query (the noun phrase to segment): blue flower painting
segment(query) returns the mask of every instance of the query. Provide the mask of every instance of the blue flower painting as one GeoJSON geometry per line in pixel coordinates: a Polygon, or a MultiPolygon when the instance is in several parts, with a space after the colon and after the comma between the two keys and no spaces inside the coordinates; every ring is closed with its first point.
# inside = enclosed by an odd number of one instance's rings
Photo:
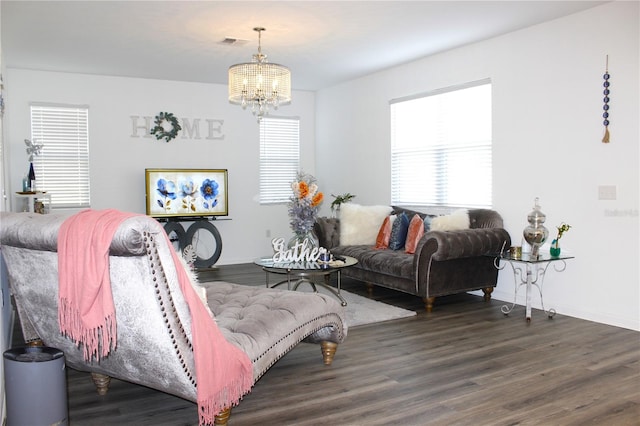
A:
{"type": "Polygon", "coordinates": [[[180,194],[182,198],[182,208],[186,210],[191,212],[195,212],[197,208],[195,203],[196,195],[198,191],[198,187],[191,178],[187,178],[182,180],[179,185],[180,189],[180,194]]]}
{"type": "Polygon", "coordinates": [[[162,208],[166,210],[171,209],[171,200],[175,200],[177,196],[176,193],[175,183],[162,178],[157,181],[157,191],[161,197],[157,201],[158,205],[162,208]]]}
{"type": "Polygon", "coordinates": [[[154,217],[192,217],[224,216],[228,215],[227,180],[227,169],[146,169],[145,180],[146,184],[147,214],[154,217]]]}
{"type": "Polygon", "coordinates": [[[214,207],[218,204],[219,184],[215,180],[209,179],[205,179],[201,186],[200,191],[204,199],[203,203],[204,209],[210,209],[214,207]]]}
{"type": "Polygon", "coordinates": [[[180,191],[182,196],[194,196],[194,195],[197,191],[197,186],[192,179],[184,179],[180,184],[180,191]]]}

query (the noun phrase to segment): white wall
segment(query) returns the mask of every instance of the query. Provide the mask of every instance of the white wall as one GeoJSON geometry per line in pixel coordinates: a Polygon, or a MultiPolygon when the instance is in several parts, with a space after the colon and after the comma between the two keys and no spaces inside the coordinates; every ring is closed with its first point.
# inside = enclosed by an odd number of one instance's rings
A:
{"type": "MultiPolygon", "coordinates": [[[[544,286],[545,306],[564,314],[640,330],[640,301],[638,268],[639,202],[639,41],[639,2],[614,2],[584,12],[413,62],[318,92],[316,99],[317,126],[316,167],[318,176],[330,193],[352,192],[360,204],[386,204],[390,202],[389,119],[388,100],[491,77],[493,88],[494,181],[493,186],[494,208],[502,214],[507,229],[515,242],[519,243],[535,198],[539,197],[551,232],[564,221],[574,226],[562,239],[562,247],[576,256],[562,273],[548,272],[544,286]],[[611,78],[611,144],[602,144],[602,78],[608,53],[611,78]],[[598,185],[617,185],[616,201],[598,201],[598,185]]],[[[513,276],[506,270],[501,272],[494,298],[513,301],[514,290],[513,276]]]]}
{"type": "MultiPolygon", "coordinates": [[[[316,176],[325,194],[349,192],[357,194],[356,202],[367,204],[389,204],[389,125],[388,100],[488,77],[492,79],[494,108],[494,207],[504,216],[506,228],[518,242],[535,197],[540,197],[550,230],[565,220],[574,227],[562,240],[563,248],[577,255],[562,273],[549,272],[545,285],[545,305],[555,307],[560,313],[640,330],[638,225],[639,65],[638,2],[614,2],[588,11],[410,63],[316,93],[295,92],[293,105],[281,108],[280,114],[301,116],[303,168],[316,176]],[[610,59],[612,143],[602,145],[602,76],[607,53],[610,59]],[[597,186],[617,184],[618,198],[614,201],[598,201],[597,186]],[[625,216],[608,215],[616,210],[625,216]]],[[[98,209],[110,207],[144,213],[144,167],[229,168],[230,221],[218,222],[224,245],[220,264],[247,262],[270,251],[267,229],[274,236],[290,235],[285,205],[268,207],[258,205],[258,128],[250,113],[226,102],[226,86],[7,69],[5,76],[7,108],[5,119],[12,191],[17,191],[28,163],[22,140],[29,137],[29,101],[89,104],[92,172],[92,206],[98,209]],[[130,115],[153,115],[166,110],[180,117],[224,119],[225,141],[163,140],[131,138],[130,115]]],[[[503,300],[513,299],[513,277],[502,272],[494,297],[503,300]]],[[[329,202],[325,202],[322,211],[327,215],[329,202]]]]}
{"type": "MultiPolygon", "coordinates": [[[[90,139],[91,193],[92,209],[114,208],[139,213],[145,213],[144,169],[153,167],[192,168],[226,168],[229,172],[229,216],[232,220],[215,222],[223,239],[223,249],[219,264],[247,262],[271,251],[267,230],[274,236],[290,236],[286,205],[262,206],[258,203],[259,143],[258,124],[250,111],[228,103],[226,85],[220,85],[46,72],[8,68],[5,80],[7,95],[7,110],[5,116],[9,146],[11,189],[19,192],[22,177],[29,167],[23,140],[30,137],[29,102],[47,102],[89,105],[90,139]],[[200,140],[177,138],[168,143],[151,138],[133,138],[131,115],[155,117],[161,111],[172,112],[178,117],[224,120],[223,128],[224,140],[205,140],[204,129],[200,140]]],[[[293,92],[293,104],[281,108],[271,115],[298,116],[301,121],[302,166],[305,171],[313,174],[315,149],[314,92],[293,92]]]]}

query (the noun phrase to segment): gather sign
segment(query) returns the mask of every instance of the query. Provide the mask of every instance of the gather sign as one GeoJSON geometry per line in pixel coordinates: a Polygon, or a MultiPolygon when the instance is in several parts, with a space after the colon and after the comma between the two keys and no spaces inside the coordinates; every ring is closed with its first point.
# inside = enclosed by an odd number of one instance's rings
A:
{"type": "Polygon", "coordinates": [[[320,252],[318,247],[314,247],[307,238],[291,247],[287,247],[284,238],[274,238],[272,241],[272,245],[274,252],[272,259],[275,263],[290,262],[299,262],[303,261],[312,262],[316,262],[320,256],[320,252]]]}

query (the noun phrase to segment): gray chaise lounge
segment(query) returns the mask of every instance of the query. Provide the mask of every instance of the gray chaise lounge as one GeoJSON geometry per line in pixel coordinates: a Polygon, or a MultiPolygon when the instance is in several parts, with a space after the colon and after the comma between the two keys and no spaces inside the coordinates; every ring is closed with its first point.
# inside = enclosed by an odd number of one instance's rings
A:
{"type": "MultiPolygon", "coordinates": [[[[63,350],[67,364],[75,369],[91,372],[101,393],[106,393],[110,376],[159,390],[196,402],[196,390],[193,354],[191,344],[191,315],[176,280],[176,264],[164,262],[172,248],[161,234],[164,229],[153,219],[139,215],[121,224],[111,243],[109,260],[112,291],[116,309],[118,345],[109,355],[98,363],[85,363],[81,349],[60,333],[58,325],[58,258],[56,250],[58,229],[64,220],[63,216],[23,213],[1,213],[0,218],[0,234],[1,252],[7,266],[10,288],[19,313],[25,341],[41,340],[45,345],[63,350]]],[[[252,364],[254,383],[279,359],[301,341],[321,344],[325,364],[331,364],[337,345],[345,339],[347,331],[342,306],[329,296],[238,285],[224,282],[203,283],[208,303],[225,338],[247,354],[252,364]]],[[[225,424],[230,414],[230,408],[216,416],[216,424],[225,424]]]]}

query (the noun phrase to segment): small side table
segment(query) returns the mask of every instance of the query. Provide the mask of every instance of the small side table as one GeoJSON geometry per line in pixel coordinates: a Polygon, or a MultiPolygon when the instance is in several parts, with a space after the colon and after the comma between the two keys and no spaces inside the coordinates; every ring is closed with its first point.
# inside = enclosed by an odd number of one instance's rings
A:
{"type": "Polygon", "coordinates": [[[27,202],[27,210],[23,210],[33,213],[35,212],[35,204],[37,200],[42,202],[43,209],[42,213],[48,213],[50,209],[51,205],[51,195],[46,192],[37,191],[35,192],[16,192],[15,196],[16,202],[16,207],[20,199],[27,202]]]}
{"type": "Polygon", "coordinates": [[[502,305],[501,312],[506,315],[510,314],[516,305],[518,290],[525,285],[526,293],[526,318],[527,322],[531,322],[531,293],[534,286],[538,289],[542,308],[549,318],[553,318],[556,313],[555,309],[545,310],[542,291],[545,275],[549,265],[554,264],[554,269],[558,272],[563,272],[566,268],[566,260],[574,258],[573,256],[562,255],[555,257],[550,256],[548,253],[540,254],[536,257],[532,257],[530,253],[524,253],[519,257],[512,256],[508,253],[495,256],[494,263],[495,267],[499,270],[504,269],[505,265],[500,265],[500,260],[507,261],[513,270],[515,287],[514,302],[510,305],[502,305]]]}

